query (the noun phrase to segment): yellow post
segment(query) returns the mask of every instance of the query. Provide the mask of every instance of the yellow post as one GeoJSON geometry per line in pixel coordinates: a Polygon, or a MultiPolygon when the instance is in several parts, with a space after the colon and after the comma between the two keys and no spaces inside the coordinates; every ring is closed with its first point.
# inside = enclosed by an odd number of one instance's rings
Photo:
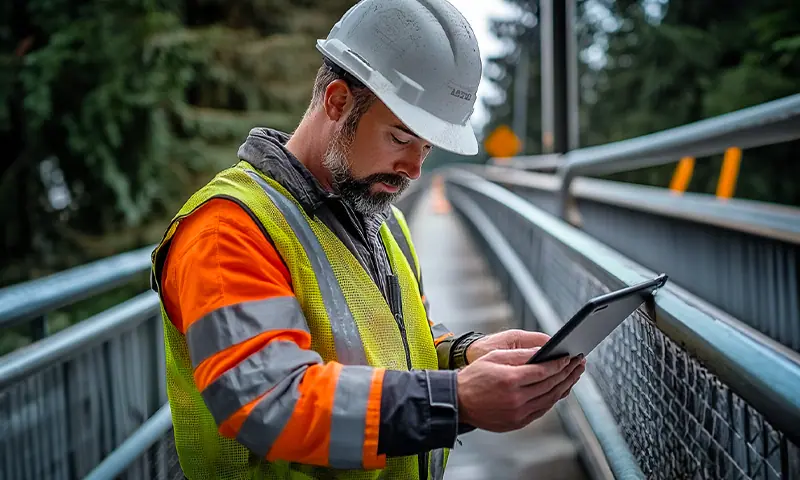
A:
{"type": "Polygon", "coordinates": [[[740,165],[742,153],[741,149],[737,147],[729,147],[725,153],[716,191],[717,198],[732,198],[736,186],[740,165]]]}
{"type": "Polygon", "coordinates": [[[679,162],[676,168],[670,184],[670,190],[676,193],[682,193],[686,191],[692,177],[695,163],[695,159],[692,157],[683,157],[679,162]]]}

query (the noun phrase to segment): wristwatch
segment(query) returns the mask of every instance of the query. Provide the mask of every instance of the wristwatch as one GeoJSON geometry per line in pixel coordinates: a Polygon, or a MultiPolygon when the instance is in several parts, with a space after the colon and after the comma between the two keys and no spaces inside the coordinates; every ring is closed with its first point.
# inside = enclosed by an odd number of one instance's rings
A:
{"type": "Polygon", "coordinates": [[[477,340],[486,336],[482,333],[470,332],[462,336],[454,345],[451,352],[451,361],[450,363],[452,368],[461,368],[468,365],[467,355],[466,355],[468,347],[477,340]]]}

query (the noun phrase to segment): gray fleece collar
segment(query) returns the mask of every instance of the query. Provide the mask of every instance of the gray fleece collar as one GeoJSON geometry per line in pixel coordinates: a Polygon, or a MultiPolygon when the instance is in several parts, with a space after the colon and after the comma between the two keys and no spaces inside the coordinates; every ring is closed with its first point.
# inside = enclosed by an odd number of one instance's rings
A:
{"type": "MultiPolygon", "coordinates": [[[[246,161],[265,174],[269,176],[286,188],[292,196],[296,198],[309,215],[313,216],[318,209],[327,201],[337,200],[341,201],[341,197],[336,193],[327,191],[314,176],[285,146],[291,136],[287,133],[272,129],[259,127],[251,129],[247,138],[238,150],[237,155],[239,159],[246,161]]],[[[357,214],[370,236],[376,233],[388,215],[388,209],[380,214],[367,217],[357,214]]]]}

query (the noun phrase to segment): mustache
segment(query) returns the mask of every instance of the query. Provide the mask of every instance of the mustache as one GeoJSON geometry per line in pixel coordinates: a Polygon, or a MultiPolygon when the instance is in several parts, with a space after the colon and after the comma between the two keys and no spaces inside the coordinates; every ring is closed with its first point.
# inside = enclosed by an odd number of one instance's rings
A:
{"type": "Polygon", "coordinates": [[[368,176],[362,180],[363,183],[371,185],[379,183],[384,183],[393,187],[401,188],[409,184],[411,180],[406,176],[397,174],[377,173],[368,176]]]}

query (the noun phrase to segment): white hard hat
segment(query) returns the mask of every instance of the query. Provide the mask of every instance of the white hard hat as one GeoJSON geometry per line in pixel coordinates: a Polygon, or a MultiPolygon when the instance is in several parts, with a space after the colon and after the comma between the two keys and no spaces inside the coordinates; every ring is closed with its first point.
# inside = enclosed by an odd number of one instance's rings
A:
{"type": "Polygon", "coordinates": [[[446,0],[362,0],[348,10],[334,26],[325,40],[319,40],[316,45],[323,55],[363,83],[412,131],[435,146],[458,154],[473,155],[478,151],[477,139],[469,120],[473,112],[482,71],[480,54],[476,38],[468,22],[458,10],[446,0]]]}

